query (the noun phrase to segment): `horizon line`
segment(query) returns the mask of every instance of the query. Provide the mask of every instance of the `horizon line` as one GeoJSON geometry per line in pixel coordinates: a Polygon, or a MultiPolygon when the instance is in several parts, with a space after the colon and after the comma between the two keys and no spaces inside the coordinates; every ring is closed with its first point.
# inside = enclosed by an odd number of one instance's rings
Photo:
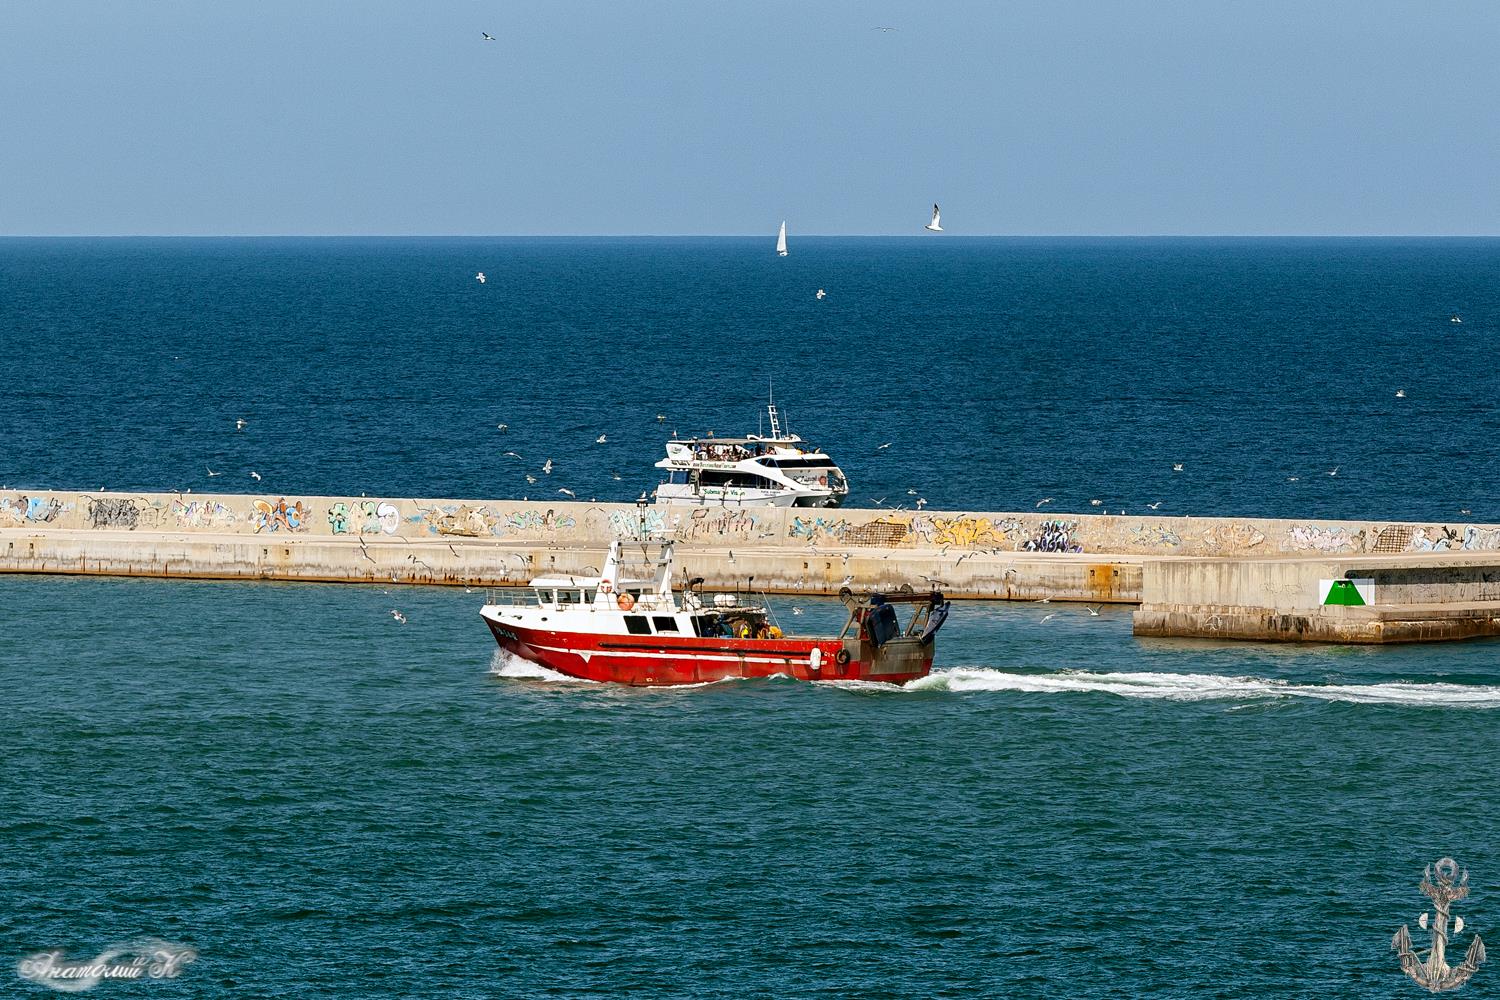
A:
{"type": "MultiPolygon", "coordinates": [[[[643,233],[639,232],[495,233],[336,233],[332,232],[228,233],[0,233],[0,240],[55,239],[758,239],[775,238],[773,228],[768,235],[762,232],[734,233],[643,233]]],[[[945,233],[941,236],[925,235],[917,231],[874,233],[798,233],[798,239],[859,238],[881,239],[906,236],[922,239],[1014,239],[1018,240],[1117,239],[1216,239],[1239,240],[1284,239],[1292,240],[1361,239],[1497,239],[1500,233],[1434,233],[1412,232],[1373,233],[1094,233],[1072,232],[1048,233],[945,233]]]]}

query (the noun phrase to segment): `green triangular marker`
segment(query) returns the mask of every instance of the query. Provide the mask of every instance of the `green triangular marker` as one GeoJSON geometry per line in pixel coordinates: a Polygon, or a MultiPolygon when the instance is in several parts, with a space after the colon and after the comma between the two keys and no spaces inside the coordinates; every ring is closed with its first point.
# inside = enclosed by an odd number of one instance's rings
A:
{"type": "Polygon", "coordinates": [[[1324,601],[1324,605],[1364,606],[1365,602],[1352,580],[1334,580],[1324,601]]]}

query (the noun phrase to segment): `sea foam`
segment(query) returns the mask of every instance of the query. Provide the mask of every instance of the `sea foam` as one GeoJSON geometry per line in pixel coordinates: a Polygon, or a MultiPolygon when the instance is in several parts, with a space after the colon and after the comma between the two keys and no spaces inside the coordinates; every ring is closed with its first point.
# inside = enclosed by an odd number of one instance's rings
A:
{"type": "Polygon", "coordinates": [[[1407,682],[1360,684],[1303,684],[1257,677],[1185,673],[1137,672],[1095,673],[1074,670],[1042,674],[1015,673],[986,668],[958,667],[938,671],[903,686],[906,691],[948,691],[952,692],[1005,691],[1048,694],[1103,693],[1122,697],[1186,701],[1273,699],[1295,698],[1367,704],[1382,704],[1427,707],[1500,709],[1500,686],[1407,682]]]}

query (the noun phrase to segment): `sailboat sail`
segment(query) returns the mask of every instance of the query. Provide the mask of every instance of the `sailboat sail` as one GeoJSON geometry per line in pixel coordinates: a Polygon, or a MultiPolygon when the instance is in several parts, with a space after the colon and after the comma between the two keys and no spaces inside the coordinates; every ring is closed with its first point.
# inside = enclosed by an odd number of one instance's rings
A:
{"type": "Polygon", "coordinates": [[[781,225],[777,241],[776,250],[778,255],[783,256],[787,256],[786,229],[786,224],[784,220],[781,225]]]}

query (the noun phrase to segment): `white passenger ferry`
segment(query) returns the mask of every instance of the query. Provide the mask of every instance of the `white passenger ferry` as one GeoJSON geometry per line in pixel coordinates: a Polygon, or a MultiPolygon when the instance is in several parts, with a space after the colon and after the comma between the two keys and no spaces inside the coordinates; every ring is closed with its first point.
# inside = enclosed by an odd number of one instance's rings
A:
{"type": "Polygon", "coordinates": [[[667,479],[656,490],[659,503],[726,506],[836,507],[850,491],[844,473],[826,453],[805,443],[798,435],[783,431],[775,402],[768,405],[770,436],[751,435],[741,438],[675,438],[666,444],[667,457],[655,465],[667,471],[667,479]]]}

